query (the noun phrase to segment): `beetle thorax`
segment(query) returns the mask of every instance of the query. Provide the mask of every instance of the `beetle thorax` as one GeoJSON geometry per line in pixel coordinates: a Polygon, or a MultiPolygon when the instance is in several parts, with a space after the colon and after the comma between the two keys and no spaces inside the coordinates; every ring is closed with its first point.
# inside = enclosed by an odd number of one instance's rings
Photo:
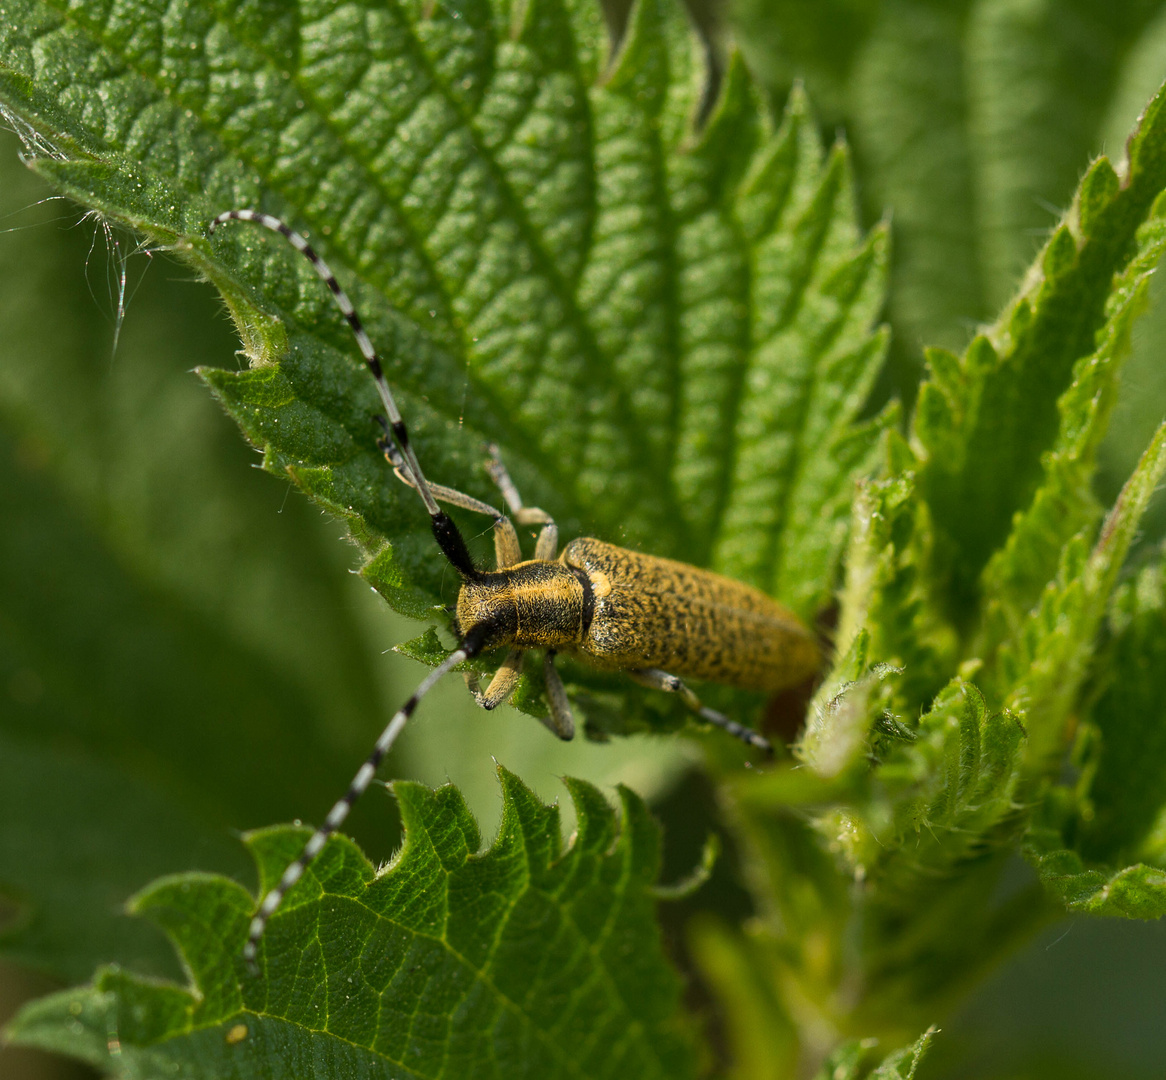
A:
{"type": "Polygon", "coordinates": [[[533,560],[500,570],[481,574],[476,580],[463,582],[457,602],[457,630],[461,637],[480,626],[488,627],[484,648],[490,649],[511,645],[521,648],[560,648],[578,644],[583,638],[585,586],[577,572],[559,562],[533,560]]]}

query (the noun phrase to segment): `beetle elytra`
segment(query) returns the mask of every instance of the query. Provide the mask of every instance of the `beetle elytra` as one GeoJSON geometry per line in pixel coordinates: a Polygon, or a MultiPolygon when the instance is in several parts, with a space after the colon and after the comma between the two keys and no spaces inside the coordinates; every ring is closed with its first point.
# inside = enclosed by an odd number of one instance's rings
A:
{"type": "Polygon", "coordinates": [[[440,678],[464,661],[486,651],[507,648],[505,659],[484,692],[472,677],[467,680],[478,703],[489,710],[504,702],[515,688],[526,650],[544,649],[544,671],[550,715],[545,724],[562,739],[573,738],[574,724],[567,693],[553,663],[556,653],[568,653],[596,667],[626,672],[641,684],[678,695],[702,719],[767,752],[771,746],[761,735],[702,704],[683,678],[709,680],[742,688],[774,692],[800,683],[817,671],[821,657],[816,639],[792,612],[756,589],[704,569],[631,551],[589,537],[572,540],[559,552],[557,526],[546,511],[525,506],[493,447],[487,468],[498,487],[510,516],[477,499],[426,480],[376,353],[351,302],[328,267],[306,240],[277,218],[251,210],[231,210],[216,217],[209,229],[231,220],[257,223],[285,237],[313,266],[348,321],[377,388],[385,413],[378,445],[400,479],[417,491],[425,506],[438,547],[461,578],[454,627],[460,646],[430,672],[389,722],[345,793],[260,905],[250,925],[244,956],[253,965],[267,921],[366,788],[420,700],[440,678]],[[439,502],[491,516],[494,522],[495,570],[475,567],[464,539],[439,502]],[[533,559],[524,560],[512,518],[521,526],[539,526],[533,559]]]}

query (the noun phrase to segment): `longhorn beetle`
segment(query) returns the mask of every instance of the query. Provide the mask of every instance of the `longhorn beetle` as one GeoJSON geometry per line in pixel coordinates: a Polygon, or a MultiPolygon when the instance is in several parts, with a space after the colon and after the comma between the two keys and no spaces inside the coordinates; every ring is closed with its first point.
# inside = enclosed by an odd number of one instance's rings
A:
{"type": "Polygon", "coordinates": [[[401,481],[416,490],[424,503],[438,547],[461,578],[453,629],[461,645],[427,676],[389,722],[347,790],[263,900],[250,925],[244,956],[252,968],[268,920],[366,788],[419,701],[449,670],[484,651],[507,647],[506,657],[484,692],[467,676],[471,691],[480,706],[492,710],[508,698],[518,679],[525,650],[543,649],[550,729],[564,741],[573,738],[574,723],[566,691],[553,663],[556,652],[566,652],[602,669],[624,671],[642,685],[677,694],[698,716],[766,752],[771,744],[756,732],[703,705],[681,676],[710,680],[742,688],[774,692],[800,683],[816,671],[821,657],[814,637],[792,612],[756,589],[709,571],[671,560],[644,555],[589,538],[574,539],[558,553],[558,530],[549,513],[525,506],[493,447],[487,468],[512,516],[522,526],[540,526],[533,559],[524,561],[512,520],[488,504],[425,479],[376,353],[351,302],[324,261],[303,237],[277,218],[243,208],[219,214],[208,228],[233,220],[257,223],[283,236],[311,263],[348,321],[380,395],[386,416],[376,417],[384,431],[377,444],[401,481]],[[485,572],[474,565],[463,537],[439,502],[493,517],[496,569],[485,572]]]}

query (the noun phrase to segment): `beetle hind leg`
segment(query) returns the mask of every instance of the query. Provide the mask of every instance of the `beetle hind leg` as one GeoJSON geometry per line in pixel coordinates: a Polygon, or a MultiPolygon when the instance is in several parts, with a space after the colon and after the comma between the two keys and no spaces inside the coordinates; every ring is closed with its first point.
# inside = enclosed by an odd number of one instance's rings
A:
{"type": "Polygon", "coordinates": [[[721,728],[735,737],[769,754],[773,755],[773,747],[769,740],[754,730],[704,705],[696,694],[678,677],[658,669],[629,670],[628,674],[637,682],[648,687],[666,692],[679,694],[685,705],[705,721],[721,728]]]}

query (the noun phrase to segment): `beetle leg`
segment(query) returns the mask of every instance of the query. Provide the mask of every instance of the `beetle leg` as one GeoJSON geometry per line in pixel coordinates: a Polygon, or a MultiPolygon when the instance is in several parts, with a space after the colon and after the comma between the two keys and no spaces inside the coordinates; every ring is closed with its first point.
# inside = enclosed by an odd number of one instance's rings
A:
{"type": "Polygon", "coordinates": [[[518,491],[502,461],[496,443],[488,446],[489,456],[486,466],[488,472],[500,491],[508,509],[520,526],[542,526],[536,542],[535,559],[549,561],[555,559],[558,551],[558,530],[551,516],[538,507],[525,507],[518,491]]]}
{"type": "Polygon", "coordinates": [[[480,690],[477,672],[465,672],[466,683],[478,705],[487,710],[493,710],[503,703],[511,694],[520,676],[524,649],[511,649],[484,692],[480,690]]]}
{"type": "Polygon", "coordinates": [[[573,738],[575,730],[573,715],[565,688],[553,662],[555,654],[554,650],[547,650],[544,659],[544,676],[551,715],[543,721],[546,727],[561,739],[567,741],[573,738]]]}
{"type": "Polygon", "coordinates": [[[558,553],[558,528],[553,522],[547,522],[538,534],[535,547],[534,558],[540,560],[553,561],[558,553]]]}
{"type": "MultiPolygon", "coordinates": [[[[483,514],[494,518],[494,538],[497,569],[503,569],[522,561],[522,555],[516,530],[508,518],[492,506],[454,489],[436,484],[427,484],[435,500],[474,512],[483,514]]],[[[406,460],[387,434],[378,441],[378,445],[402,482],[416,489],[416,485],[406,460]]]]}
{"type": "Polygon", "coordinates": [[[502,517],[495,521],[494,532],[494,540],[496,563],[496,569],[500,570],[513,566],[522,561],[523,556],[516,531],[509,518],[502,517]]]}
{"type": "Polygon", "coordinates": [[[685,705],[707,722],[719,727],[745,742],[769,754],[773,753],[772,744],[763,736],[749,728],[704,705],[693,691],[678,677],[657,669],[628,670],[629,676],[641,684],[662,691],[679,694],[685,705]]]}

